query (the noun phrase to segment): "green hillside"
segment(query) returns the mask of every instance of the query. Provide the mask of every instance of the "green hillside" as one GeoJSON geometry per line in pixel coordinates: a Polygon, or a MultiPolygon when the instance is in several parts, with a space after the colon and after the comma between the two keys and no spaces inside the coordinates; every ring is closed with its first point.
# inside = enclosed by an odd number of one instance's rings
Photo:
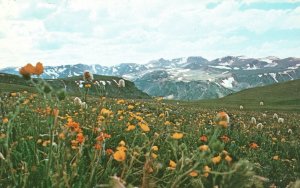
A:
{"type": "MultiPolygon", "coordinates": [[[[105,87],[93,84],[88,93],[92,95],[104,96],[112,98],[121,98],[144,99],[149,99],[150,96],[138,89],[134,84],[134,83],[127,80],[125,82],[126,87],[120,89],[113,80],[117,81],[121,78],[110,76],[106,76],[94,75],[94,80],[101,81],[105,81],[106,83],[105,87]],[[109,81],[112,84],[108,84],[109,81]]],[[[4,92],[23,91],[25,90],[33,92],[36,91],[31,82],[24,80],[22,77],[14,75],[0,73],[0,92],[4,92]]],[[[77,76],[73,77],[61,79],[49,79],[45,80],[49,83],[49,85],[55,89],[53,90],[65,88],[66,85],[66,90],[69,95],[80,96],[85,89],[79,87],[75,81],[83,80],[81,76],[77,76]]],[[[36,77],[33,81],[37,81],[36,77]]]]}
{"type": "Polygon", "coordinates": [[[209,108],[214,108],[218,109],[223,108],[234,108],[239,109],[239,106],[242,105],[244,106],[244,110],[262,110],[260,111],[269,110],[287,110],[300,111],[300,79],[296,80],[265,86],[247,89],[227,96],[219,99],[206,100],[202,100],[195,102],[184,102],[183,105],[189,105],[202,107],[209,108]],[[259,105],[260,101],[264,101],[264,105],[262,106],[259,105]]]}

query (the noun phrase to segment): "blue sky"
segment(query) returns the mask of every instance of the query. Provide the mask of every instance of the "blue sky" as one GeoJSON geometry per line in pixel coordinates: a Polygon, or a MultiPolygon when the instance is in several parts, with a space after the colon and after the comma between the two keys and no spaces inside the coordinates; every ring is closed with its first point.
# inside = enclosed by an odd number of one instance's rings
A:
{"type": "Polygon", "coordinates": [[[264,57],[268,56],[289,57],[300,57],[300,0],[270,0],[266,1],[252,0],[191,0],[187,1],[177,0],[77,0],[0,0],[0,68],[11,66],[19,66],[40,61],[47,65],[74,64],[78,63],[112,65],[122,63],[146,63],[151,60],[163,57],[168,59],[189,56],[202,56],[209,59],[230,55],[244,55],[250,57],[264,57]]]}

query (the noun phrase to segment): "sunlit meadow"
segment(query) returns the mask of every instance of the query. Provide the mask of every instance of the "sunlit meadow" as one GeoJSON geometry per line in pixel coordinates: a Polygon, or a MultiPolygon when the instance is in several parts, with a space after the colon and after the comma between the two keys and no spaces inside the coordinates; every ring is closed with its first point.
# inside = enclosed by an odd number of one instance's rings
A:
{"type": "MultiPolygon", "coordinates": [[[[62,89],[53,89],[47,82],[39,77],[43,72],[42,62],[35,65],[28,64],[19,70],[24,79],[35,87],[37,92],[32,93],[27,91],[5,93],[1,93],[0,110],[0,183],[1,187],[144,187],[295,187],[300,187],[296,180],[300,178],[300,152],[299,125],[300,115],[295,113],[281,112],[274,112],[244,111],[242,107],[234,109],[221,109],[217,110],[197,108],[171,103],[160,98],[145,100],[139,100],[116,98],[111,98],[99,92],[95,95],[90,95],[90,89],[94,88],[98,90],[99,85],[90,72],[84,72],[83,77],[84,82],[78,85],[80,96],[71,96],[62,89]],[[265,124],[256,124],[256,120],[261,120],[265,124]],[[280,117],[285,121],[278,121],[280,117]]],[[[126,85],[120,80],[117,84],[121,92],[126,85]]]]}

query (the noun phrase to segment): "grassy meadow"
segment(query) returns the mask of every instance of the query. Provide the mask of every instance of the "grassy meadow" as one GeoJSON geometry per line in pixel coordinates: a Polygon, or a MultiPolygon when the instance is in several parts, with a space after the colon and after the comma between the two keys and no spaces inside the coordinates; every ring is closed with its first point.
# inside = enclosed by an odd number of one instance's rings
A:
{"type": "Polygon", "coordinates": [[[18,88],[5,84],[10,89],[8,93],[1,92],[0,111],[0,187],[144,187],[217,187],[221,188],[260,187],[299,187],[300,171],[300,114],[288,107],[278,111],[273,103],[268,109],[268,102],[263,106],[253,102],[248,108],[247,101],[238,100],[226,106],[226,102],[206,102],[200,102],[165,101],[161,98],[142,100],[105,97],[89,94],[90,90],[96,86],[92,83],[86,83],[77,96],[88,105],[83,106],[73,101],[76,96],[66,94],[60,90],[49,86],[43,79],[37,79],[35,83],[31,80],[25,82],[33,85],[35,89],[31,91],[26,85],[18,88]],[[230,116],[229,124],[220,121],[216,115],[221,112],[230,116]],[[273,113],[277,113],[279,118],[283,118],[284,122],[278,122],[278,118],[273,118],[273,113]],[[245,109],[239,109],[240,101],[245,109]],[[252,116],[256,119],[255,123],[251,121],[252,116]]]}

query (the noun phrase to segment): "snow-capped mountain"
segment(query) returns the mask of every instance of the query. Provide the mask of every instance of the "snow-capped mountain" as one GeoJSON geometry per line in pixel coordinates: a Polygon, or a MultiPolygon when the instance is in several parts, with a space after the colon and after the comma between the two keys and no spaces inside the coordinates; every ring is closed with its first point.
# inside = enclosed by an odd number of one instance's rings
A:
{"type": "MultiPolygon", "coordinates": [[[[243,89],[296,79],[300,79],[300,58],[286,58],[282,59],[272,56],[264,58],[250,58],[243,56],[229,56],[209,61],[202,57],[195,56],[195,57],[178,58],[169,60],[163,58],[151,61],[146,64],[124,63],[110,67],[98,65],[89,65],[81,64],[73,65],[51,66],[45,68],[44,78],[61,78],[81,75],[84,70],[89,70],[95,74],[104,75],[121,76],[134,82],[138,88],[153,96],[163,96],[169,99],[179,99],[192,100],[210,98],[218,98],[243,89]]],[[[0,72],[13,74],[18,74],[18,68],[4,68],[0,72]]]]}

